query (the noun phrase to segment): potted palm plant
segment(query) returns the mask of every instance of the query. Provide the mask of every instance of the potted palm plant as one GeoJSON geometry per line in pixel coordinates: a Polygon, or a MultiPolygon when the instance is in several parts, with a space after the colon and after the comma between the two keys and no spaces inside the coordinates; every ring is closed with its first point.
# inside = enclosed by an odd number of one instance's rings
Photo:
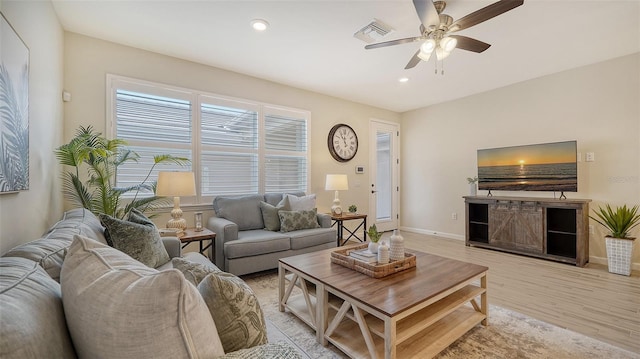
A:
{"type": "Polygon", "coordinates": [[[170,163],[184,165],[190,163],[189,159],[165,154],[154,156],[154,162],[145,178],[141,183],[126,187],[116,187],[115,182],[115,175],[118,167],[125,163],[138,161],[139,155],[126,147],[126,141],[119,139],[107,139],[97,132],[91,126],[85,127],[81,126],[77,131],[75,136],[70,142],[59,147],[54,151],[59,163],[74,168],[63,173],[63,191],[66,198],[75,205],[85,208],[96,214],[105,214],[122,219],[133,207],[143,212],[167,204],[165,198],[155,196],[155,182],[148,182],[149,177],[156,166],[163,163],[170,163]],[[137,198],[140,191],[153,193],[154,195],[137,198]],[[124,194],[133,194],[131,201],[127,201],[124,194]],[[84,173],[88,174],[84,180],[84,173]]]}
{"type": "Polygon", "coordinates": [[[611,233],[605,237],[609,272],[619,274],[630,275],[631,269],[634,238],[629,236],[629,231],[640,223],[640,214],[638,214],[638,206],[630,207],[624,205],[613,210],[607,203],[604,208],[600,207],[594,212],[595,216],[589,217],[606,228],[611,233]]]}

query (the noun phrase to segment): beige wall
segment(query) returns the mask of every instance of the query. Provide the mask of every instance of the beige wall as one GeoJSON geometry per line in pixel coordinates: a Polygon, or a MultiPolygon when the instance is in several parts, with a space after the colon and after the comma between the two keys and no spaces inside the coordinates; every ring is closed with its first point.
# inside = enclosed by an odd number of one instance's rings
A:
{"type": "MultiPolygon", "coordinates": [[[[595,162],[580,162],[578,166],[579,192],[566,194],[572,198],[592,198],[591,209],[604,203],[637,205],[640,200],[640,53],[616,59],[543,77],[465,98],[409,112],[402,114],[403,139],[402,208],[401,221],[402,227],[425,233],[437,233],[456,238],[464,238],[464,203],[461,197],[470,193],[466,178],[477,174],[476,149],[571,140],[577,140],[579,153],[595,152],[595,162]],[[458,214],[457,220],[450,219],[453,212],[458,214]]],[[[595,223],[595,233],[590,236],[590,255],[594,261],[606,257],[603,241],[604,231],[595,223]]],[[[493,192],[498,195],[554,197],[551,192],[493,192]]],[[[640,264],[640,251],[637,247],[633,259],[636,264],[640,264]]],[[[635,236],[640,236],[640,227],[634,231],[635,236]]],[[[482,196],[487,191],[478,191],[482,196]]]]}
{"type": "MultiPolygon", "coordinates": [[[[324,190],[325,174],[330,173],[348,173],[352,189],[340,193],[342,204],[356,203],[360,209],[368,209],[368,197],[366,187],[368,175],[355,175],[354,168],[356,164],[368,165],[369,151],[368,127],[370,118],[399,122],[400,114],[311,92],[236,73],[142,50],[67,32],[65,36],[65,87],[73,96],[73,101],[65,105],[65,140],[69,140],[79,125],[90,125],[104,133],[105,129],[106,74],[114,74],[204,91],[212,93],[311,111],[311,187],[308,192],[317,194],[318,211],[329,211],[333,198],[333,192],[324,190]],[[348,123],[358,134],[360,145],[355,159],[345,164],[337,162],[330,157],[326,143],[329,130],[335,123],[348,123]],[[357,180],[362,184],[359,188],[353,187],[357,180]]],[[[193,224],[193,214],[183,206],[188,223],[193,224]]],[[[166,214],[156,220],[158,224],[169,218],[166,214]]],[[[205,217],[212,215],[210,211],[205,213],[205,217]]]]}
{"type": "Polygon", "coordinates": [[[59,172],[52,149],[59,145],[62,137],[63,119],[63,107],[61,97],[63,81],[63,52],[64,34],[50,2],[14,1],[0,1],[0,9],[9,22],[27,45],[30,51],[29,95],[29,107],[30,179],[29,190],[14,194],[0,194],[0,253],[4,253],[14,246],[40,237],[47,228],[58,220],[62,213],[62,197],[59,178],[59,172]]]}

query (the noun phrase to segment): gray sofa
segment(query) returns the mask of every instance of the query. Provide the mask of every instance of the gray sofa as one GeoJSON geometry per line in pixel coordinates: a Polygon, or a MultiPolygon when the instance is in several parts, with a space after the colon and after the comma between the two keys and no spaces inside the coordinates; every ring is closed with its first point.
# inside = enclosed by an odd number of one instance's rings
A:
{"type": "MultiPolygon", "coordinates": [[[[283,198],[283,193],[272,193],[274,194],[219,197],[215,198],[213,205],[217,217],[211,217],[208,222],[208,228],[216,233],[215,248],[209,256],[215,259],[215,264],[225,271],[239,275],[277,268],[279,258],[336,247],[336,231],[331,226],[331,219],[329,215],[323,214],[317,214],[317,220],[320,228],[298,230],[284,233],[266,230],[259,202],[265,202],[275,207],[283,198]]],[[[303,196],[305,193],[292,193],[292,195],[303,196]]]]}
{"type": "MultiPolygon", "coordinates": [[[[68,306],[64,306],[60,281],[64,261],[76,234],[106,244],[102,225],[92,213],[83,209],[76,209],[65,213],[63,219],[57,223],[39,239],[17,246],[0,257],[0,358],[74,358],[82,352],[77,347],[82,344],[76,337],[72,340],[68,325],[69,317],[68,306]]],[[[226,354],[234,358],[270,357],[275,358],[300,358],[295,348],[288,343],[271,343],[226,354]]],[[[170,257],[181,256],[180,241],[174,237],[164,237],[163,242],[170,257]]],[[[197,253],[185,253],[183,258],[189,261],[214,266],[207,258],[197,253]]],[[[107,315],[95,323],[96,328],[105,327],[113,319],[107,315]]],[[[129,353],[126,357],[146,357],[138,353],[129,353]]],[[[156,269],[171,268],[173,263],[169,262],[156,269]]],[[[149,328],[145,331],[164,330],[161,328],[149,328]]],[[[273,330],[274,326],[267,322],[267,328],[273,330]]],[[[142,264],[125,255],[130,261],[142,264]]],[[[95,310],[100,311],[101,307],[97,305],[95,310]]],[[[171,357],[183,357],[181,354],[171,357]]],[[[153,332],[147,334],[153,336],[153,332]]],[[[268,334],[270,339],[274,337],[268,334]]]]}

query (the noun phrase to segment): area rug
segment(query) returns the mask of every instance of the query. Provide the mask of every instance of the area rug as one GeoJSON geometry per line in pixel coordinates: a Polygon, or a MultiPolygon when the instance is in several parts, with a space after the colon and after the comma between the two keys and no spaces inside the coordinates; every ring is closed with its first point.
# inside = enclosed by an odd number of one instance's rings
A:
{"type": "MultiPolygon", "coordinates": [[[[469,359],[492,358],[554,359],[575,358],[640,359],[638,355],[574,332],[566,330],[501,307],[489,305],[489,327],[477,326],[438,355],[436,358],[462,358],[469,359]]],[[[302,351],[310,358],[344,358],[348,357],[332,345],[325,347],[316,342],[314,332],[304,323],[289,313],[283,313],[278,311],[278,287],[276,271],[268,271],[242,277],[254,291],[255,291],[265,315],[274,326],[278,328],[302,351]]]]}

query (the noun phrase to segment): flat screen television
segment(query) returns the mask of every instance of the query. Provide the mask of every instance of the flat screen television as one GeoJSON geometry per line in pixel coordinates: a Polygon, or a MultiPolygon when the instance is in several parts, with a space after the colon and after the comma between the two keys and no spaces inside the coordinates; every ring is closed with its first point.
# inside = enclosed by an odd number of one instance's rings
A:
{"type": "Polygon", "coordinates": [[[477,151],[479,190],[485,190],[577,192],[577,141],[559,142],[488,149],[481,149],[477,151]]]}

